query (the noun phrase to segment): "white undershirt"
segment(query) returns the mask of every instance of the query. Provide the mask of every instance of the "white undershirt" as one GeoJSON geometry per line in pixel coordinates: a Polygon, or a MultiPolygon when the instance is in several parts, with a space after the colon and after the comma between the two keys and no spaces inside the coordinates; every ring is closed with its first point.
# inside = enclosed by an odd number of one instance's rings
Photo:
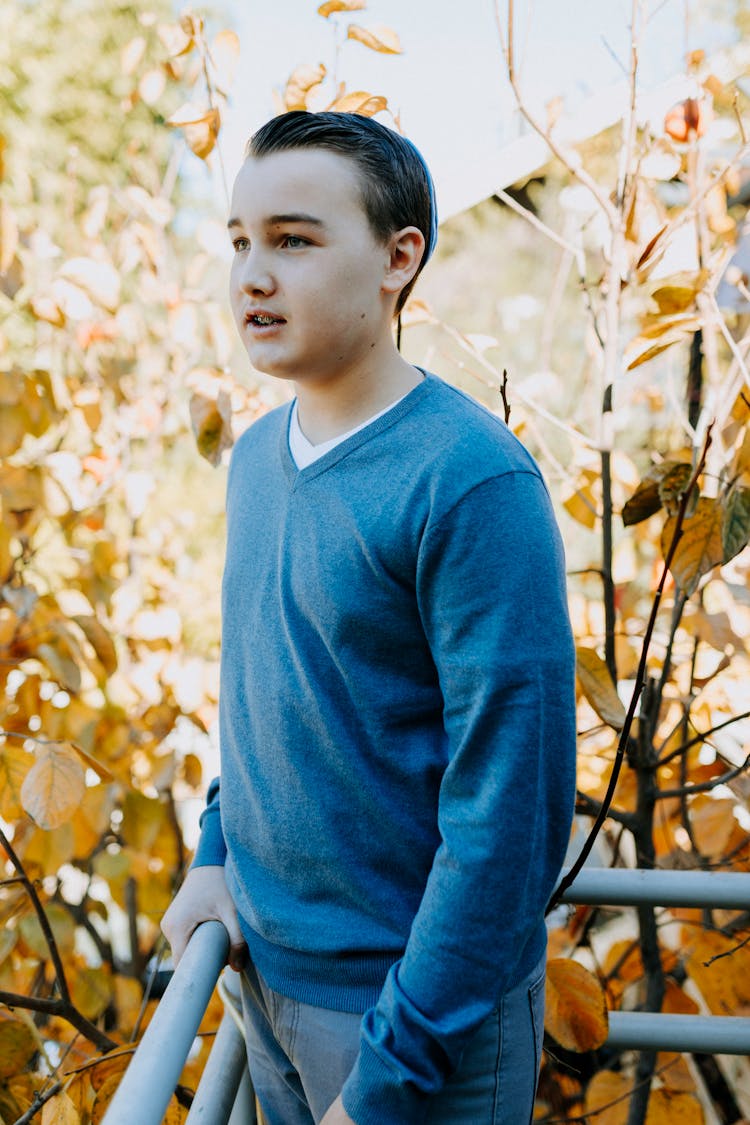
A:
{"type": "Polygon", "coordinates": [[[317,444],[311,443],[301,430],[298,418],[298,405],[296,397],[293,403],[289,431],[289,445],[291,456],[299,470],[304,469],[329,451],[396,407],[406,396],[404,395],[396,401],[355,427],[346,432],[324,442],[317,444]]]}

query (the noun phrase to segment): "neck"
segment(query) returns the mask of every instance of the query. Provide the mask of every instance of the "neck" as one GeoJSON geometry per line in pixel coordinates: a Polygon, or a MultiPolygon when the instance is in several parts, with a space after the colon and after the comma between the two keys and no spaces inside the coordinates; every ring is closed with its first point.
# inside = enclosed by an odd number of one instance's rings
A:
{"type": "Polygon", "coordinates": [[[298,416],[301,429],[311,443],[320,444],[354,428],[398,400],[419,384],[423,378],[422,373],[403,359],[392,345],[387,354],[379,357],[368,357],[368,362],[346,372],[339,372],[329,378],[314,381],[302,380],[295,383],[298,402],[298,416]]]}

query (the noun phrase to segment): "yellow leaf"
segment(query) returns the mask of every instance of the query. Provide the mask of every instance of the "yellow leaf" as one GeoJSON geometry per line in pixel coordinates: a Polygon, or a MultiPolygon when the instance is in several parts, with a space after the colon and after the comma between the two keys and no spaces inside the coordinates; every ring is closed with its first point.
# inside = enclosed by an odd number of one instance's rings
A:
{"type": "Polygon", "coordinates": [[[360,42],[365,46],[378,52],[398,54],[402,51],[398,35],[389,27],[382,25],[372,25],[367,28],[354,24],[350,24],[347,30],[347,38],[360,42]]]}
{"type": "Polygon", "coordinates": [[[0,1078],[9,1078],[24,1068],[37,1050],[38,1046],[32,1029],[23,1021],[12,1017],[5,1011],[0,1008],[0,1078]]]}
{"type": "Polygon", "coordinates": [[[659,287],[651,295],[653,300],[657,303],[660,313],[665,315],[685,312],[694,304],[696,293],[695,287],[687,286],[668,285],[659,287]]]}
{"type": "Polygon", "coordinates": [[[68,743],[56,743],[39,746],[36,756],[36,761],[27,774],[21,788],[22,803],[29,816],[43,829],[53,829],[69,821],[82,802],[85,792],[85,780],[84,771],[75,750],[68,743]]]}
{"type": "Polygon", "coordinates": [[[628,1116],[629,1098],[632,1088],[632,1081],[620,1074],[607,1070],[601,1070],[596,1073],[587,1087],[584,1105],[584,1112],[593,1125],[626,1125],[628,1116]]]}
{"type": "Polygon", "coordinates": [[[307,97],[311,90],[321,84],[327,72],[325,65],[321,63],[316,66],[310,65],[303,65],[295,68],[287,81],[283,96],[284,108],[288,110],[303,110],[307,108],[307,97]]]}
{"type": "Polygon", "coordinates": [[[108,311],[115,312],[118,308],[120,293],[120,278],[118,272],[108,263],[85,257],[72,258],[64,263],[59,272],[60,277],[81,289],[90,299],[108,311]]]}
{"type": "Polygon", "coordinates": [[[234,31],[226,29],[217,34],[211,46],[211,58],[224,86],[229,86],[233,80],[240,53],[240,39],[234,31]]]}
{"type": "Polygon", "coordinates": [[[585,471],[574,486],[567,486],[564,490],[562,504],[572,518],[582,525],[590,529],[595,528],[597,516],[597,502],[593,490],[596,475],[585,471]]]}
{"type": "Polygon", "coordinates": [[[22,815],[23,809],[21,794],[22,784],[34,761],[33,756],[24,750],[17,740],[8,740],[0,750],[0,817],[7,822],[12,822],[22,815]]]}
{"type": "Polygon", "coordinates": [[[104,965],[97,968],[91,967],[85,967],[78,969],[72,977],[71,986],[71,992],[74,1005],[80,1011],[90,1020],[96,1020],[106,1009],[112,998],[112,983],[110,973],[104,965]]]}
{"type": "Polygon", "coordinates": [[[213,110],[209,107],[201,107],[191,102],[186,102],[166,120],[166,124],[175,127],[184,127],[190,125],[196,125],[205,123],[211,116],[213,110]]]}
{"type": "Polygon", "coordinates": [[[109,1075],[97,1090],[96,1096],[91,1109],[91,1125],[101,1125],[105,1114],[116,1091],[122,1075],[121,1072],[109,1075]]]}
{"type": "Polygon", "coordinates": [[[362,10],[366,8],[366,0],[327,0],[317,8],[317,13],[327,19],[333,12],[362,10]]]}
{"type": "Polygon", "coordinates": [[[129,75],[134,72],[142,60],[146,47],[146,39],[142,36],[137,36],[125,45],[122,49],[120,55],[120,62],[121,68],[124,74],[129,75]]]}
{"type": "Polygon", "coordinates": [[[716,1015],[737,1015],[739,1009],[750,1004],[750,947],[741,945],[737,936],[728,936],[714,931],[703,931],[695,939],[686,962],[686,967],[689,977],[698,988],[710,1011],[716,1015]]]}
{"type": "MultiPolygon", "coordinates": [[[[654,358],[670,347],[686,338],[685,332],[681,330],[667,335],[659,344],[653,345],[647,348],[628,363],[627,368],[628,371],[634,370],[643,364],[654,358]]],[[[638,339],[634,342],[637,346],[638,339]]]]}
{"type": "Polygon", "coordinates": [[[31,298],[30,303],[31,311],[36,318],[57,327],[63,327],[66,322],[66,318],[65,314],[56,301],[52,297],[45,295],[40,295],[31,298]]]}
{"type": "MultiPolygon", "coordinates": [[[[45,905],[45,913],[61,955],[73,954],[75,940],[75,924],[69,912],[59,903],[52,902],[45,905]]],[[[23,917],[19,924],[19,935],[26,950],[41,959],[49,958],[49,947],[35,912],[23,917]]]]}
{"type": "Polygon", "coordinates": [[[328,107],[329,111],[354,113],[364,116],[371,117],[387,108],[387,98],[380,96],[372,95],[365,91],[356,91],[344,95],[339,98],[328,107]]]}
{"type": "Polygon", "coordinates": [[[118,661],[113,639],[95,615],[75,615],[73,619],[83,631],[102,665],[107,676],[112,676],[117,669],[118,661]]]}
{"type": "Polygon", "coordinates": [[[192,34],[179,24],[169,25],[162,24],[157,29],[157,33],[162,44],[170,57],[174,58],[188,53],[194,47],[194,39],[192,34]]]}
{"type": "MultiPolygon", "coordinates": [[[[688,597],[694,592],[701,578],[724,560],[723,529],[723,509],[721,503],[715,499],[702,497],[698,501],[694,513],[683,522],[681,537],[675,551],[670,569],[676,582],[688,597]]],[[[676,518],[671,516],[665,524],[661,538],[662,553],[666,558],[674,533],[676,518]]]]}
{"type": "Polygon", "coordinates": [[[220,129],[220,114],[218,109],[213,108],[202,122],[184,126],[184,133],[187,144],[193,153],[201,159],[205,160],[214,148],[220,129]]]}
{"type": "Polygon", "coordinates": [[[559,1044],[567,1049],[580,1052],[596,1049],[605,1042],[608,1031],[608,1016],[604,992],[597,978],[577,962],[566,958],[553,958],[548,962],[545,1007],[545,1028],[559,1044]]]}
{"type": "Polygon", "coordinates": [[[737,823],[733,813],[736,802],[733,798],[722,799],[698,793],[691,801],[689,807],[689,817],[694,839],[699,850],[703,855],[711,857],[720,857],[725,854],[727,845],[737,823]]]}
{"type": "Polygon", "coordinates": [[[6,202],[2,201],[0,205],[0,273],[7,273],[13,261],[18,244],[19,234],[15,216],[13,212],[6,202]]]}
{"type": "Polygon", "coordinates": [[[582,691],[590,704],[602,720],[616,730],[621,730],[625,721],[626,713],[624,706],[618,695],[605,662],[594,649],[580,646],[576,650],[577,672],[582,691]]]}
{"type": "Polygon", "coordinates": [[[81,1118],[74,1104],[65,1092],[61,1092],[46,1102],[42,1110],[41,1125],[80,1125],[81,1118]]]}

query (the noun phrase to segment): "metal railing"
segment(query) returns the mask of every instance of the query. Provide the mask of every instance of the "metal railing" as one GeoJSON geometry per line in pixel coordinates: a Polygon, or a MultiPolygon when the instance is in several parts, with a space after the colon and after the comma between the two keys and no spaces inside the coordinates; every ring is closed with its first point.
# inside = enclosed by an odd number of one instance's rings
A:
{"type": "MultiPolygon", "coordinates": [[[[219,922],[206,922],[196,930],[103,1119],[104,1125],[160,1125],[227,956],[229,938],[219,922]]],[[[740,873],[583,868],[561,901],[583,905],[696,907],[750,910],[750,874],[740,873]]],[[[610,1011],[607,1045],[619,1049],[651,1049],[708,1054],[750,1055],[750,1018],[610,1011]]],[[[233,1012],[226,1011],[187,1118],[188,1125],[256,1125],[254,1095],[246,1067],[244,1042],[233,1012]]],[[[224,979],[229,984],[235,976],[229,969],[224,979]]]]}

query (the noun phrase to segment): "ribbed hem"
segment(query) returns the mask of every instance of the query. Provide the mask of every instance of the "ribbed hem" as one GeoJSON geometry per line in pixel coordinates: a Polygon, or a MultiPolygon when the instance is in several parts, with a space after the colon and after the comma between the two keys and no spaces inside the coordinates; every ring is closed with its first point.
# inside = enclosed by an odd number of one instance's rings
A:
{"type": "Polygon", "coordinates": [[[357,1014],[362,1013],[376,1004],[389,970],[394,962],[401,956],[401,950],[391,953],[355,954],[341,953],[326,955],[295,950],[279,946],[264,939],[241,918],[240,923],[252,962],[271,989],[283,995],[301,1002],[326,1009],[357,1014]]]}
{"type": "Polygon", "coordinates": [[[406,1081],[377,1055],[366,1042],[361,1042],[360,1052],[353,1068],[343,1087],[342,1100],[345,1111],[358,1125],[382,1125],[386,1122],[390,1125],[417,1125],[424,1121],[431,1098],[421,1091],[412,1083],[406,1081]]]}

